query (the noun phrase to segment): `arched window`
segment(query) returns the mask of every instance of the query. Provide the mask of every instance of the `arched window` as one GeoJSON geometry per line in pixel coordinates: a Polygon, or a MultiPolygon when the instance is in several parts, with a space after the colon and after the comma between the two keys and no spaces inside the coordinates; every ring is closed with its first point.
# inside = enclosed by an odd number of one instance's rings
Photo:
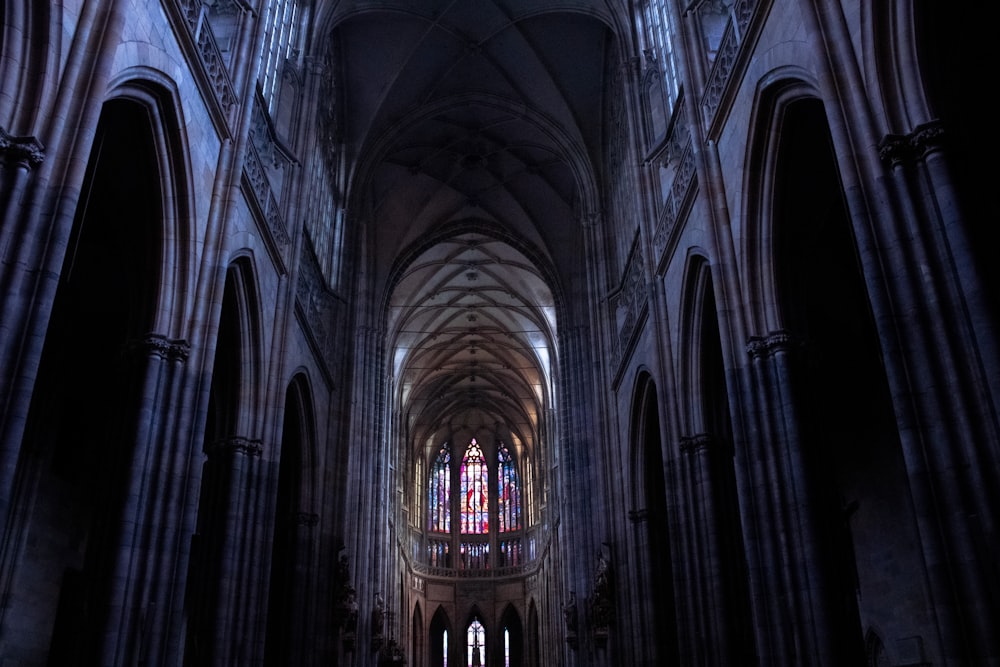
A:
{"type": "MultiPolygon", "coordinates": [[[[432,567],[481,570],[522,565],[524,561],[527,517],[524,507],[524,481],[514,448],[498,441],[495,448],[482,445],[474,436],[468,442],[461,457],[452,457],[452,446],[449,442],[442,445],[427,467],[425,476],[418,461],[414,471],[418,476],[415,487],[427,506],[424,542],[414,544],[415,555],[422,548],[426,549],[428,565],[432,567]],[[454,512],[457,518],[453,523],[450,519],[454,512]],[[456,486],[455,493],[451,493],[451,486],[456,486]]],[[[418,502],[413,505],[418,512],[422,511],[418,502]]]]}
{"type": "Polygon", "coordinates": [[[521,486],[514,459],[505,443],[500,443],[497,454],[498,532],[503,534],[498,544],[498,565],[502,567],[519,565],[522,561],[522,541],[519,536],[508,534],[522,529],[521,504],[521,486]]]}
{"type": "Polygon", "coordinates": [[[480,667],[484,665],[485,645],[485,629],[477,617],[469,625],[467,632],[467,663],[468,667],[480,667]]]}
{"type": "Polygon", "coordinates": [[[451,477],[450,466],[451,457],[449,444],[445,443],[439,451],[432,466],[428,488],[429,530],[433,532],[447,533],[451,531],[450,512],[451,499],[450,488],[451,477]]]}
{"type": "Polygon", "coordinates": [[[466,534],[486,534],[489,528],[488,475],[487,467],[480,448],[474,437],[468,446],[462,461],[460,477],[462,506],[461,513],[461,533],[466,534]]]}
{"type": "Polygon", "coordinates": [[[520,484],[515,463],[506,445],[501,443],[498,449],[498,466],[497,470],[498,484],[498,532],[516,531],[521,529],[521,503],[520,484]]]}

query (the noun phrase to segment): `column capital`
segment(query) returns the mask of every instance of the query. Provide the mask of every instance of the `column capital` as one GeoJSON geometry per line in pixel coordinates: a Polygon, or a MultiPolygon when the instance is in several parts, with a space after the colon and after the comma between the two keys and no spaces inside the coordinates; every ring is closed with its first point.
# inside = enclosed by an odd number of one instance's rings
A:
{"type": "Polygon", "coordinates": [[[36,138],[29,136],[14,136],[8,133],[4,128],[0,127],[0,158],[3,162],[27,169],[32,169],[41,164],[45,157],[44,148],[36,138]]]}
{"type": "Polygon", "coordinates": [[[798,342],[794,336],[786,330],[778,330],[769,333],[765,336],[753,336],[748,339],[746,348],[749,355],[753,358],[762,358],[770,356],[776,352],[789,350],[796,346],[798,342]]]}
{"type": "Polygon", "coordinates": [[[252,439],[240,436],[231,436],[215,441],[206,448],[206,453],[212,458],[229,454],[241,454],[248,457],[257,457],[261,456],[263,451],[262,442],[258,439],[252,439]]]}
{"type": "Polygon", "coordinates": [[[128,346],[130,350],[135,350],[145,354],[167,360],[185,361],[190,353],[190,344],[182,339],[172,339],[162,334],[148,333],[143,338],[132,341],[128,346]]]}
{"type": "Polygon", "coordinates": [[[917,126],[908,134],[888,134],[879,142],[878,149],[880,159],[891,166],[896,166],[903,163],[910,163],[923,158],[927,155],[941,149],[944,144],[947,135],[944,124],[941,120],[936,119],[917,126]]]}

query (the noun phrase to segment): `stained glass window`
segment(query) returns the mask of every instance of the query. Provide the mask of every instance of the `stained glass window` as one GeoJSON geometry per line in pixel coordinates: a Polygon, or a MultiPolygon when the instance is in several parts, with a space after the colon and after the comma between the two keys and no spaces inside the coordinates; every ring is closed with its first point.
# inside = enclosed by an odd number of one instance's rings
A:
{"type": "Polygon", "coordinates": [[[450,486],[451,478],[450,465],[451,457],[449,444],[445,443],[439,451],[432,466],[428,489],[429,531],[448,533],[451,529],[450,517],[451,505],[450,486]]]}
{"type": "Polygon", "coordinates": [[[461,499],[461,532],[467,534],[484,534],[488,532],[488,475],[487,466],[477,441],[473,437],[462,460],[460,475],[461,499]]]}
{"type": "Polygon", "coordinates": [[[448,661],[448,633],[446,628],[443,633],[443,667],[447,667],[448,661]]]}
{"type": "Polygon", "coordinates": [[[504,667],[510,667],[510,634],[509,629],[505,627],[504,630],[504,667]]]}
{"type": "Polygon", "coordinates": [[[485,645],[485,628],[476,617],[469,626],[467,633],[467,649],[468,667],[480,667],[484,665],[485,645]]]}
{"type": "Polygon", "coordinates": [[[498,490],[498,515],[499,531],[504,532],[517,530],[521,529],[521,504],[520,485],[514,460],[505,444],[501,443],[498,449],[498,464],[497,468],[498,490]]]}

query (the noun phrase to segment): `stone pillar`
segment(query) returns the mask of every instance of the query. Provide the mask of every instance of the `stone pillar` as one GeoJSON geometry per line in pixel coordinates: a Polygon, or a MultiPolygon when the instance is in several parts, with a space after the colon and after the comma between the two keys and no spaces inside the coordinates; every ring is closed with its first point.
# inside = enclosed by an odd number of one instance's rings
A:
{"type": "Polygon", "coordinates": [[[928,326],[908,329],[900,347],[902,369],[890,374],[903,451],[934,602],[946,660],[966,659],[974,663],[1000,664],[1000,636],[990,629],[1000,617],[1000,574],[996,569],[1000,551],[995,545],[1000,539],[1000,432],[997,425],[1000,391],[995,314],[990,307],[963,225],[982,223],[962,216],[944,163],[945,128],[937,120],[915,128],[909,135],[887,135],[879,145],[880,156],[889,169],[904,214],[897,220],[898,234],[908,239],[906,246],[891,249],[896,272],[891,277],[894,300],[908,321],[926,322],[928,326]]]}
{"type": "Polygon", "coordinates": [[[200,526],[202,545],[200,573],[204,576],[193,584],[215,592],[201,598],[203,605],[199,612],[203,625],[209,631],[202,638],[202,644],[215,664],[240,664],[245,657],[239,650],[244,638],[238,635],[244,610],[242,605],[247,595],[244,573],[255,553],[247,549],[248,515],[254,503],[254,485],[259,477],[259,466],[262,449],[261,441],[233,435],[208,446],[204,482],[206,486],[201,502],[211,502],[207,520],[200,526]]]}
{"type": "Polygon", "coordinates": [[[718,449],[724,444],[710,434],[702,433],[681,439],[680,447],[683,459],[684,477],[689,483],[687,502],[691,507],[690,519],[694,528],[693,565],[698,573],[696,584],[698,591],[694,601],[698,608],[696,618],[701,620],[698,653],[704,665],[736,665],[735,656],[730,655],[730,630],[728,626],[728,608],[734,601],[727,599],[723,570],[725,558],[719,532],[722,523],[716,503],[718,495],[713,459],[719,455],[718,449]]]}
{"type": "Polygon", "coordinates": [[[805,460],[792,358],[795,341],[786,331],[775,331],[766,336],[751,338],[746,347],[752,360],[754,385],[751,389],[758,397],[760,428],[758,441],[748,443],[748,452],[754,467],[750,477],[755,498],[753,536],[748,548],[762,553],[754,565],[762,570],[756,578],[762,590],[753,591],[757,631],[757,645],[761,664],[839,665],[838,657],[848,648],[832,630],[839,625],[834,621],[835,597],[818,526],[819,490],[814,488],[805,460]]]}
{"type": "Polygon", "coordinates": [[[175,420],[171,419],[184,377],[182,370],[191,349],[186,342],[158,334],[150,334],[132,346],[131,355],[141,356],[142,378],[131,438],[132,461],[125,482],[127,490],[121,516],[117,542],[113,548],[114,565],[111,569],[108,605],[109,609],[102,632],[100,655],[101,664],[145,663],[150,655],[155,655],[162,638],[160,619],[169,607],[164,596],[173,575],[173,563],[167,556],[174,551],[179,526],[171,508],[174,500],[183,492],[183,480],[174,468],[170,448],[175,436],[175,420]]]}

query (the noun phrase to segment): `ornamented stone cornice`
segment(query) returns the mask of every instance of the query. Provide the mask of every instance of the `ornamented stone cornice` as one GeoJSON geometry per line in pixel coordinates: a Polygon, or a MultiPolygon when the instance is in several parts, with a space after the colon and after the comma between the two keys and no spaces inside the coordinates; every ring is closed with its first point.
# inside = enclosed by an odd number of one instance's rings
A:
{"type": "Polygon", "coordinates": [[[262,453],[262,444],[260,440],[247,438],[240,436],[233,436],[216,441],[207,448],[206,453],[211,457],[230,454],[240,454],[250,457],[259,457],[262,453]]]}
{"type": "Polygon", "coordinates": [[[0,161],[27,169],[32,169],[38,166],[45,159],[44,148],[36,138],[28,136],[26,137],[10,135],[4,128],[0,127],[0,161]]]}
{"type": "Polygon", "coordinates": [[[752,358],[761,358],[769,356],[778,351],[786,351],[793,348],[797,342],[792,334],[784,330],[770,332],[767,336],[759,336],[749,337],[747,344],[747,351],[752,358]]]}

